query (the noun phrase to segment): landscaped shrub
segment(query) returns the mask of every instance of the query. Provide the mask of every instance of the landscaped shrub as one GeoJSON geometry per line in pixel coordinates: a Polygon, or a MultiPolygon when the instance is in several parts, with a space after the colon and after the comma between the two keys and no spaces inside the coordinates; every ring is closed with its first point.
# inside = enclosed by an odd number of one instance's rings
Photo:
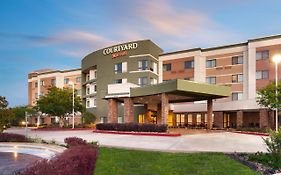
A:
{"type": "Polygon", "coordinates": [[[126,131],[143,132],[166,132],[167,130],[167,125],[163,124],[157,124],[159,125],[153,124],[144,124],[126,123],[98,123],[100,124],[96,124],[96,129],[101,130],[119,131],[126,131]]]}
{"type": "Polygon", "coordinates": [[[67,137],[69,138],[65,138],[64,141],[67,145],[67,147],[79,146],[83,145],[87,145],[87,144],[86,140],[81,139],[83,138],[73,137],[67,137]]]}
{"type": "Polygon", "coordinates": [[[85,144],[84,140],[80,140],[77,138],[68,138],[70,139],[66,139],[68,143],[69,141],[71,146],[60,155],[57,156],[48,161],[47,160],[39,161],[33,166],[28,168],[19,174],[24,175],[79,175],[92,175],[94,171],[98,154],[98,146],[96,145],[89,144],[85,144]]]}
{"type": "Polygon", "coordinates": [[[254,132],[267,133],[268,132],[268,128],[264,128],[254,127],[241,127],[236,129],[239,131],[247,131],[254,132]]]}
{"type": "Polygon", "coordinates": [[[24,135],[9,133],[0,133],[0,142],[26,142],[27,140],[27,139],[24,135]]]}

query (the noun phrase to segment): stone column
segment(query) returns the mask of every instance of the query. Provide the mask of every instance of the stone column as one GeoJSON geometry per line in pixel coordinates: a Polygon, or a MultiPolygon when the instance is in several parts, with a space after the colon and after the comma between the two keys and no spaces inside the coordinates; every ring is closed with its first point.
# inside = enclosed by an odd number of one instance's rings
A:
{"type": "Polygon", "coordinates": [[[116,99],[108,99],[108,123],[117,123],[118,121],[117,114],[118,112],[117,103],[116,99]]]}
{"type": "Polygon", "coordinates": [[[268,128],[269,126],[269,120],[268,113],[267,109],[260,109],[259,114],[259,118],[260,116],[259,122],[260,128],[268,128]]]}
{"type": "Polygon", "coordinates": [[[162,93],[161,96],[161,114],[162,122],[160,123],[165,124],[167,124],[167,122],[169,111],[169,104],[168,95],[164,93],[162,93]]]}
{"type": "Polygon", "coordinates": [[[148,116],[149,112],[148,109],[148,105],[146,104],[144,104],[144,123],[149,123],[149,119],[148,116]]]}
{"type": "Polygon", "coordinates": [[[213,103],[212,99],[208,99],[207,102],[207,129],[212,129],[212,119],[213,107],[213,103]]]}
{"type": "Polygon", "coordinates": [[[214,112],[214,126],[218,128],[223,128],[223,112],[214,112]]]}
{"type": "Polygon", "coordinates": [[[243,111],[237,111],[237,118],[236,123],[237,127],[236,125],[237,128],[243,127],[243,111]]]}
{"type": "Polygon", "coordinates": [[[275,129],[275,112],[271,110],[270,112],[269,110],[269,117],[268,115],[269,119],[269,126],[271,129],[275,129]]]}
{"type": "Polygon", "coordinates": [[[132,98],[124,98],[124,122],[127,123],[133,123],[134,121],[134,104],[132,98]]]}

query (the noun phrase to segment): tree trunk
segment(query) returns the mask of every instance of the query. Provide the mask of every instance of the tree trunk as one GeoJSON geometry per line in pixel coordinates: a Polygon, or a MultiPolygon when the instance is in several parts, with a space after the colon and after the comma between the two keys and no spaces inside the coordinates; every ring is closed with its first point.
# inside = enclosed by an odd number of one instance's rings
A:
{"type": "Polygon", "coordinates": [[[60,116],[59,121],[59,125],[61,128],[64,127],[64,117],[62,116],[60,116]]]}

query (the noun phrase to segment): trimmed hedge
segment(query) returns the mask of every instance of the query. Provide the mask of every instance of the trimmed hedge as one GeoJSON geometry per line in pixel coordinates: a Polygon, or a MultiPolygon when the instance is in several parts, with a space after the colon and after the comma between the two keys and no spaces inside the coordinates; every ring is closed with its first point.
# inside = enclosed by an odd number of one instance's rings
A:
{"type": "Polygon", "coordinates": [[[9,133],[0,133],[0,142],[27,142],[28,140],[24,135],[9,133]]]}
{"type": "Polygon", "coordinates": [[[144,124],[126,123],[100,123],[95,125],[97,130],[102,130],[119,131],[124,131],[145,132],[166,132],[168,128],[168,126],[164,124],[144,124]]]}
{"type": "Polygon", "coordinates": [[[36,162],[33,166],[26,169],[18,174],[23,175],[92,175],[95,169],[98,152],[98,145],[86,144],[85,140],[76,137],[74,138],[65,138],[66,142],[69,148],[59,155],[49,160],[44,159],[36,162]]]}

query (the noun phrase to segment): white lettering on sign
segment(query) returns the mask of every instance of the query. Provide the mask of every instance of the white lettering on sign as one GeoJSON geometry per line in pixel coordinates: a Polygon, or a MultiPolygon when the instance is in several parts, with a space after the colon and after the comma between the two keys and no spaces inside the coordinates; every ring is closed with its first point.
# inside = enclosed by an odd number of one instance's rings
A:
{"type": "Polygon", "coordinates": [[[112,47],[107,48],[103,50],[103,55],[107,55],[112,54],[123,51],[131,50],[132,49],[136,49],[138,47],[138,43],[129,43],[127,44],[119,45],[112,47]]]}

